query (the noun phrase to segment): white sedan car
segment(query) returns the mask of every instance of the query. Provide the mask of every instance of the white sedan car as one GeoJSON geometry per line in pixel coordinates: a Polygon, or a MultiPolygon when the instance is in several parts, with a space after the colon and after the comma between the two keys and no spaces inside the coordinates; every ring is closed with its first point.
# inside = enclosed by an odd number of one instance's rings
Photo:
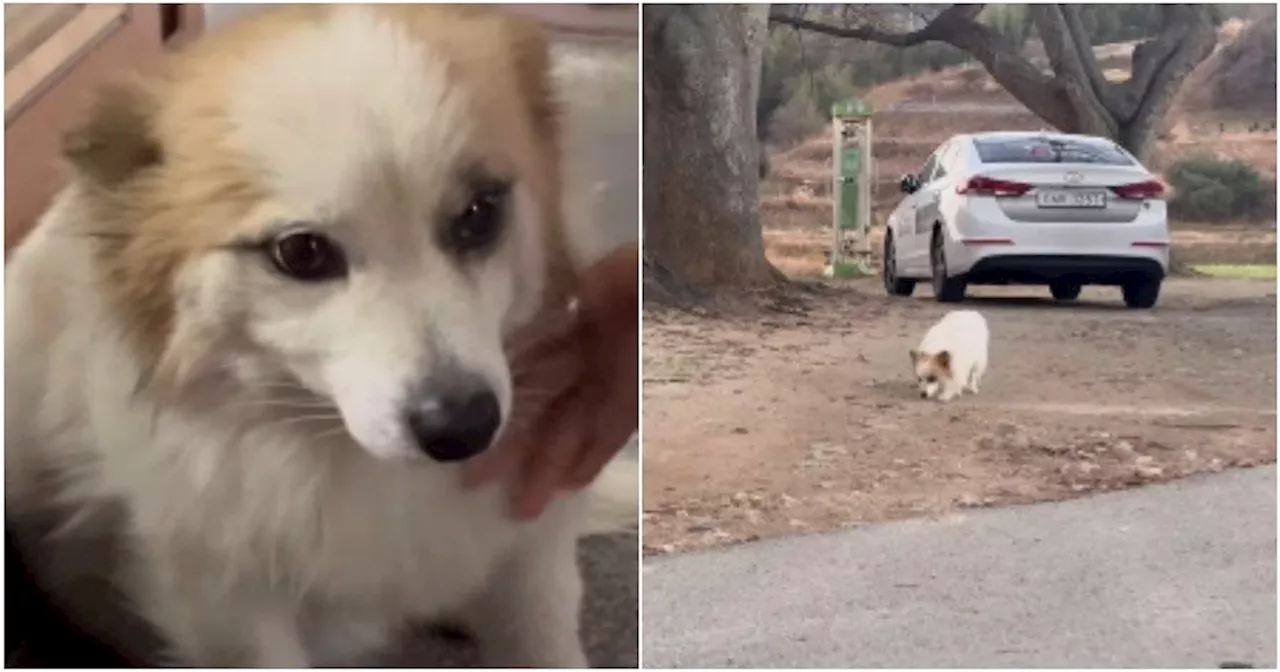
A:
{"type": "Polygon", "coordinates": [[[918,281],[930,281],[937,301],[963,301],[967,286],[985,284],[1047,284],[1055,300],[1075,300],[1084,285],[1118,285],[1129,308],[1151,308],[1156,302],[1168,268],[1170,239],[1163,185],[1129,153],[1112,141],[1096,137],[1042,132],[1002,132],[952,136],[931,155],[918,175],[903,176],[900,187],[906,196],[889,217],[884,244],[883,280],[890,295],[909,296],[918,281]]]}

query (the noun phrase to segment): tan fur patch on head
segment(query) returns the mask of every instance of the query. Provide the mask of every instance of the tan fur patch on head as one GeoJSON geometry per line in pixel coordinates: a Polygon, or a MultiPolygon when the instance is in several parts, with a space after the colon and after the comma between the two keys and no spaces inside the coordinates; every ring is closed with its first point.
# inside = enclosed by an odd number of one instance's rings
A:
{"type": "Polygon", "coordinates": [[[64,154],[77,172],[88,184],[105,189],[116,187],[147,168],[157,166],[162,160],[162,150],[152,128],[157,100],[141,81],[123,81],[105,87],[95,99],[86,124],[68,134],[64,140],[64,154]]]}
{"type": "MultiPolygon", "coordinates": [[[[494,98],[489,103],[521,112],[527,127],[507,137],[508,145],[522,145],[521,136],[530,139],[534,145],[519,152],[522,160],[528,162],[521,174],[539,202],[544,223],[544,239],[549,263],[545,301],[553,306],[564,302],[576,283],[577,274],[570,261],[565,213],[562,155],[561,107],[552,80],[550,47],[544,28],[536,20],[482,5],[392,5],[379,7],[406,22],[411,31],[459,56],[458,65],[463,75],[484,83],[479,93],[494,98]]],[[[493,128],[496,134],[505,129],[493,128]]]]}
{"type": "Polygon", "coordinates": [[[546,297],[549,303],[559,305],[576,282],[576,273],[571,264],[567,238],[568,228],[564,220],[565,214],[562,150],[561,113],[551,79],[551,58],[549,46],[542,26],[533,20],[503,15],[511,34],[510,44],[525,108],[530,118],[541,164],[536,189],[541,192],[546,235],[545,240],[549,264],[546,297]]]}
{"type": "MultiPolygon", "coordinates": [[[[200,356],[200,344],[185,343],[180,356],[173,344],[176,282],[187,261],[228,243],[237,233],[235,226],[268,197],[256,168],[230,146],[229,91],[236,73],[252,67],[254,53],[300,27],[314,26],[341,9],[322,5],[284,6],[245,17],[174,55],[159,76],[113,88],[102,95],[83,126],[69,136],[65,152],[91,215],[85,234],[98,241],[98,260],[106,292],[124,318],[129,336],[156,383],[177,383],[200,356]]],[[[479,122],[509,154],[540,208],[548,267],[544,299],[561,304],[577,282],[566,239],[558,109],[551,79],[549,46],[541,28],[534,20],[514,17],[492,7],[432,5],[368,5],[447,58],[449,73],[474,83],[479,122]]]]}
{"type": "Polygon", "coordinates": [[[937,369],[948,377],[951,376],[950,368],[951,360],[951,356],[949,352],[945,350],[933,355],[933,361],[937,369]]]}
{"type": "MultiPolygon", "coordinates": [[[[174,83],[164,75],[148,81],[128,80],[102,90],[84,125],[67,135],[64,151],[90,213],[83,234],[96,240],[97,258],[105,292],[123,318],[126,334],[140,354],[145,370],[140,386],[176,378],[191,364],[175,361],[176,352],[169,348],[175,310],[175,278],[185,261],[224,242],[227,228],[262,198],[245,169],[228,153],[218,148],[210,119],[191,118],[185,135],[179,143],[165,127],[174,110],[174,83]]],[[[196,349],[183,350],[185,359],[199,356],[196,349]]]]}

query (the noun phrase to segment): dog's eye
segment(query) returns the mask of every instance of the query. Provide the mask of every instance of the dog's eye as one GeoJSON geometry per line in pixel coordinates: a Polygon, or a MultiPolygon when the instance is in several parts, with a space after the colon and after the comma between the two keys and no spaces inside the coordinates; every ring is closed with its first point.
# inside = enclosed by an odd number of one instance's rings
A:
{"type": "Polygon", "coordinates": [[[931,375],[924,378],[924,381],[929,384],[935,383],[937,379],[936,378],[935,376],[931,375]]]}
{"type": "Polygon", "coordinates": [[[492,246],[501,232],[505,219],[507,201],[511,188],[507,183],[488,186],[476,192],[464,210],[449,221],[444,233],[444,245],[458,254],[466,254],[485,250],[492,246]]]}
{"type": "Polygon", "coordinates": [[[322,235],[306,231],[296,231],[281,235],[272,242],[269,248],[270,258],[278,270],[291,278],[306,282],[314,282],[343,277],[347,271],[346,259],[339,247],[330,239],[322,235]]]}

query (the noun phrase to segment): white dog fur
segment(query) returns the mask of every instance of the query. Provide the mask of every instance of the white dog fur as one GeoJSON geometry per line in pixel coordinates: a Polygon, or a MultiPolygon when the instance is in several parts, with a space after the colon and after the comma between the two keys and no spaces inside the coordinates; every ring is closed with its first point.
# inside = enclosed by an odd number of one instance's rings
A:
{"type": "Polygon", "coordinates": [[[582,587],[574,552],[580,535],[632,525],[639,514],[635,461],[616,459],[590,491],[557,499],[543,516],[526,524],[508,519],[502,486],[461,490],[457,464],[431,461],[412,446],[400,417],[405,389],[458,369],[484,381],[497,393],[507,430],[515,389],[501,343],[541,307],[565,300],[576,270],[563,219],[573,192],[563,183],[545,41],[533,25],[480,7],[312,5],[271,10],[228,26],[175,59],[161,75],[106,94],[69,150],[73,180],[10,259],[6,271],[6,499],[11,522],[60,511],[59,530],[41,543],[66,548],[108,532],[84,522],[115,506],[126,513],[112,535],[122,552],[74,572],[103,574],[167,643],[174,663],[199,666],[299,667],[356,664],[385,647],[409,620],[458,615],[473,629],[490,666],[585,667],[577,626],[582,587]],[[275,274],[245,243],[283,222],[306,222],[341,242],[352,268],[348,278],[301,285],[275,274]],[[467,205],[467,180],[477,170],[512,180],[504,231],[487,257],[461,259],[440,244],[439,220],[467,205]]]}
{"type": "Polygon", "coordinates": [[[921,397],[947,402],[966,391],[977,394],[988,364],[989,334],[987,323],[981,314],[972,310],[958,310],[949,312],[928,330],[917,348],[910,352],[914,372],[921,397]]]}

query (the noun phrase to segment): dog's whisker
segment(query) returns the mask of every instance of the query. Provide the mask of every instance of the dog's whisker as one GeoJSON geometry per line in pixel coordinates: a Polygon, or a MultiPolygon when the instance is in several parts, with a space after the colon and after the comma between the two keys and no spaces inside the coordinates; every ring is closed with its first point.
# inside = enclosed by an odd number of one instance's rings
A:
{"type": "Polygon", "coordinates": [[[279,382],[271,382],[273,383],[255,384],[251,390],[265,392],[278,392],[295,393],[303,397],[318,398],[314,392],[306,388],[295,383],[279,382]]]}
{"type": "Polygon", "coordinates": [[[509,356],[515,357],[555,342],[567,339],[578,327],[577,312],[566,307],[549,311],[531,323],[522,327],[508,339],[505,349],[509,356]]]}
{"type": "Polygon", "coordinates": [[[535,392],[517,392],[513,393],[513,399],[515,403],[544,401],[554,399],[564,395],[569,389],[559,390],[535,392]]]}
{"type": "Polygon", "coordinates": [[[305,415],[289,416],[278,419],[263,426],[275,430],[285,427],[310,422],[341,422],[341,416],[334,414],[320,414],[316,415],[305,415]]]}
{"type": "Polygon", "coordinates": [[[345,434],[347,431],[345,425],[343,426],[335,427],[318,433],[312,436],[313,440],[324,438],[339,434],[345,434]]]}
{"type": "Polygon", "coordinates": [[[133,233],[117,231],[76,230],[62,234],[70,237],[125,241],[130,240],[136,237],[133,233]]]}
{"type": "Polygon", "coordinates": [[[328,409],[336,411],[337,407],[332,402],[312,402],[265,398],[251,398],[237,401],[232,407],[243,407],[248,408],[261,407],[295,409],[328,409]]]}

